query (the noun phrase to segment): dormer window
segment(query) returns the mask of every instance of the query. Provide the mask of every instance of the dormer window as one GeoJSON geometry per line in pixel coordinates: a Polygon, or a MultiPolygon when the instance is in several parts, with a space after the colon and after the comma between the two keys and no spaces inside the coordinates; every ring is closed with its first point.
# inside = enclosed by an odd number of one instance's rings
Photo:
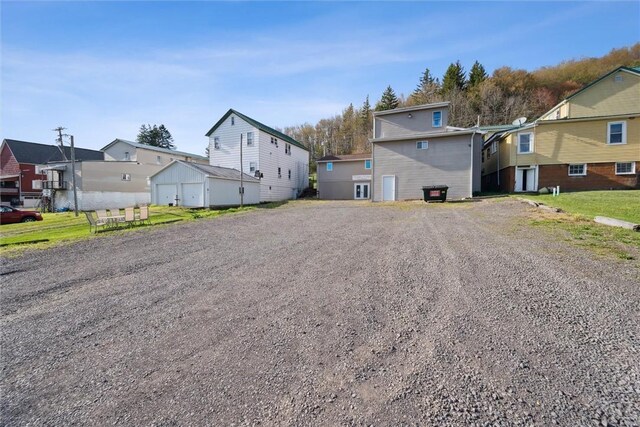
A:
{"type": "Polygon", "coordinates": [[[434,111],[432,114],[432,127],[436,128],[442,126],[442,112],[440,111],[434,111]]]}

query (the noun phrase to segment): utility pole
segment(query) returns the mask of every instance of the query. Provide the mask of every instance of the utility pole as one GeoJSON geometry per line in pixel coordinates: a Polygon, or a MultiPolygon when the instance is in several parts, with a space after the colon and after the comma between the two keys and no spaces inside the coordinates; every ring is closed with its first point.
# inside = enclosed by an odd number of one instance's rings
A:
{"type": "Polygon", "coordinates": [[[78,203],[77,196],[76,179],[75,158],[74,141],[74,137],[72,134],[70,137],[71,165],[72,169],[72,181],[74,201],[74,212],[76,217],[78,217],[78,203]]]}
{"type": "Polygon", "coordinates": [[[243,135],[241,132],[240,137],[240,173],[241,171],[240,180],[240,207],[243,207],[244,190],[243,181],[243,135]]]}
{"type": "Polygon", "coordinates": [[[59,142],[59,147],[62,154],[64,160],[68,160],[64,151],[63,136],[68,136],[62,133],[62,131],[67,129],[61,126],[60,126],[52,130],[58,133],[58,137],[57,141],[59,142]]]}

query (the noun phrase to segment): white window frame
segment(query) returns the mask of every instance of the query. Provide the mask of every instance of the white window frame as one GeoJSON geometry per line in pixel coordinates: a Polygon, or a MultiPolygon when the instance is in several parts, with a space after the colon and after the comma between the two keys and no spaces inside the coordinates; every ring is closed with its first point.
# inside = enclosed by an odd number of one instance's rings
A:
{"type": "Polygon", "coordinates": [[[491,154],[495,154],[497,151],[497,141],[493,141],[491,145],[490,146],[490,150],[491,154]]]}
{"type": "Polygon", "coordinates": [[[128,151],[124,153],[124,160],[126,161],[130,161],[130,154],[128,151]]]}
{"type": "Polygon", "coordinates": [[[32,189],[38,189],[36,190],[42,189],[42,181],[44,180],[37,179],[36,180],[32,180],[32,189]]]}
{"type": "Polygon", "coordinates": [[[443,127],[442,126],[442,111],[433,111],[432,114],[432,127],[437,128],[443,127]],[[436,123],[436,114],[440,115],[439,116],[437,124],[436,123]]]}
{"type": "Polygon", "coordinates": [[[247,146],[253,146],[254,144],[254,135],[252,131],[248,132],[247,133],[247,146]]]}
{"type": "Polygon", "coordinates": [[[417,141],[416,144],[416,149],[419,149],[424,150],[428,149],[428,145],[429,145],[428,141],[417,141]]]}
{"type": "Polygon", "coordinates": [[[635,163],[637,163],[635,161],[631,161],[629,162],[616,162],[615,165],[615,175],[632,175],[636,173],[635,163]],[[621,164],[630,164],[632,165],[631,170],[630,172],[618,172],[618,165],[620,165],[621,164]]]}
{"type": "Polygon", "coordinates": [[[607,125],[607,144],[610,145],[622,145],[627,143],[626,121],[617,121],[613,122],[608,122],[607,125]],[[616,125],[621,123],[622,127],[621,138],[621,142],[611,142],[611,127],[612,125],[616,125]]]}
{"type": "Polygon", "coordinates": [[[517,139],[517,153],[520,154],[530,154],[534,152],[534,136],[533,132],[525,132],[523,133],[519,133],[517,139]],[[523,135],[529,135],[529,151],[521,151],[521,144],[520,140],[521,136],[525,136],[523,135]]]}
{"type": "Polygon", "coordinates": [[[326,171],[329,172],[333,171],[333,162],[327,162],[326,165],[326,171]]]}
{"type": "Polygon", "coordinates": [[[371,159],[366,159],[364,162],[364,168],[368,170],[370,170],[372,165],[371,164],[371,159]]]}
{"type": "Polygon", "coordinates": [[[217,136],[215,136],[214,139],[214,148],[215,150],[219,150],[220,148],[220,138],[217,136]]]}
{"type": "Polygon", "coordinates": [[[568,176],[586,176],[587,174],[587,164],[585,163],[581,163],[583,164],[569,164],[568,167],[568,176]],[[573,166],[581,166],[584,168],[583,169],[582,173],[572,173],[571,171],[571,167],[573,166]]]}
{"type": "Polygon", "coordinates": [[[250,162],[249,165],[249,171],[251,172],[255,172],[257,169],[257,162],[250,162]]]}

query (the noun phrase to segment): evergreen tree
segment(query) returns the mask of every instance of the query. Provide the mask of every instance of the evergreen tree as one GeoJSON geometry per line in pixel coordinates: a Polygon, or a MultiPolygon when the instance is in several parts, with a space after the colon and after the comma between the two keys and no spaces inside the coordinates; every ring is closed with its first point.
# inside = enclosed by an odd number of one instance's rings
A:
{"type": "Polygon", "coordinates": [[[440,84],[439,79],[433,77],[429,69],[427,67],[420,79],[416,88],[409,98],[409,104],[412,105],[429,104],[427,103],[437,102],[439,98],[438,94],[440,90],[440,84]]]}
{"type": "Polygon", "coordinates": [[[376,105],[375,111],[382,111],[394,109],[398,107],[400,102],[393,89],[392,89],[390,85],[384,91],[380,100],[376,105]]]}
{"type": "Polygon", "coordinates": [[[364,122],[368,124],[371,114],[371,107],[369,99],[369,95],[368,94],[360,110],[360,119],[364,122]]]}
{"type": "Polygon", "coordinates": [[[470,71],[469,76],[469,80],[468,84],[471,89],[476,87],[485,80],[486,80],[488,76],[486,72],[484,67],[476,60],[473,65],[470,71]]]}
{"type": "Polygon", "coordinates": [[[173,142],[173,138],[167,128],[162,124],[158,126],[154,124],[153,126],[143,124],[140,129],[136,139],[138,143],[168,149],[174,149],[176,148],[173,142]]]}
{"type": "Polygon", "coordinates": [[[466,85],[465,78],[465,74],[464,70],[459,61],[455,61],[457,62],[450,64],[445,73],[443,80],[442,89],[445,94],[453,90],[464,90],[466,85]]]}

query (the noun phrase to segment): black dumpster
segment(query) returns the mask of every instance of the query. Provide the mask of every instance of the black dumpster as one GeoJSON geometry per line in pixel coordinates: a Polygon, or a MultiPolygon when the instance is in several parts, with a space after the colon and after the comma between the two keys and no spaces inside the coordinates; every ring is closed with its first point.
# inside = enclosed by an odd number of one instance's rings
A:
{"type": "Polygon", "coordinates": [[[438,201],[445,202],[447,193],[448,186],[444,185],[438,185],[434,186],[422,186],[424,198],[424,202],[434,201],[438,201]]]}

